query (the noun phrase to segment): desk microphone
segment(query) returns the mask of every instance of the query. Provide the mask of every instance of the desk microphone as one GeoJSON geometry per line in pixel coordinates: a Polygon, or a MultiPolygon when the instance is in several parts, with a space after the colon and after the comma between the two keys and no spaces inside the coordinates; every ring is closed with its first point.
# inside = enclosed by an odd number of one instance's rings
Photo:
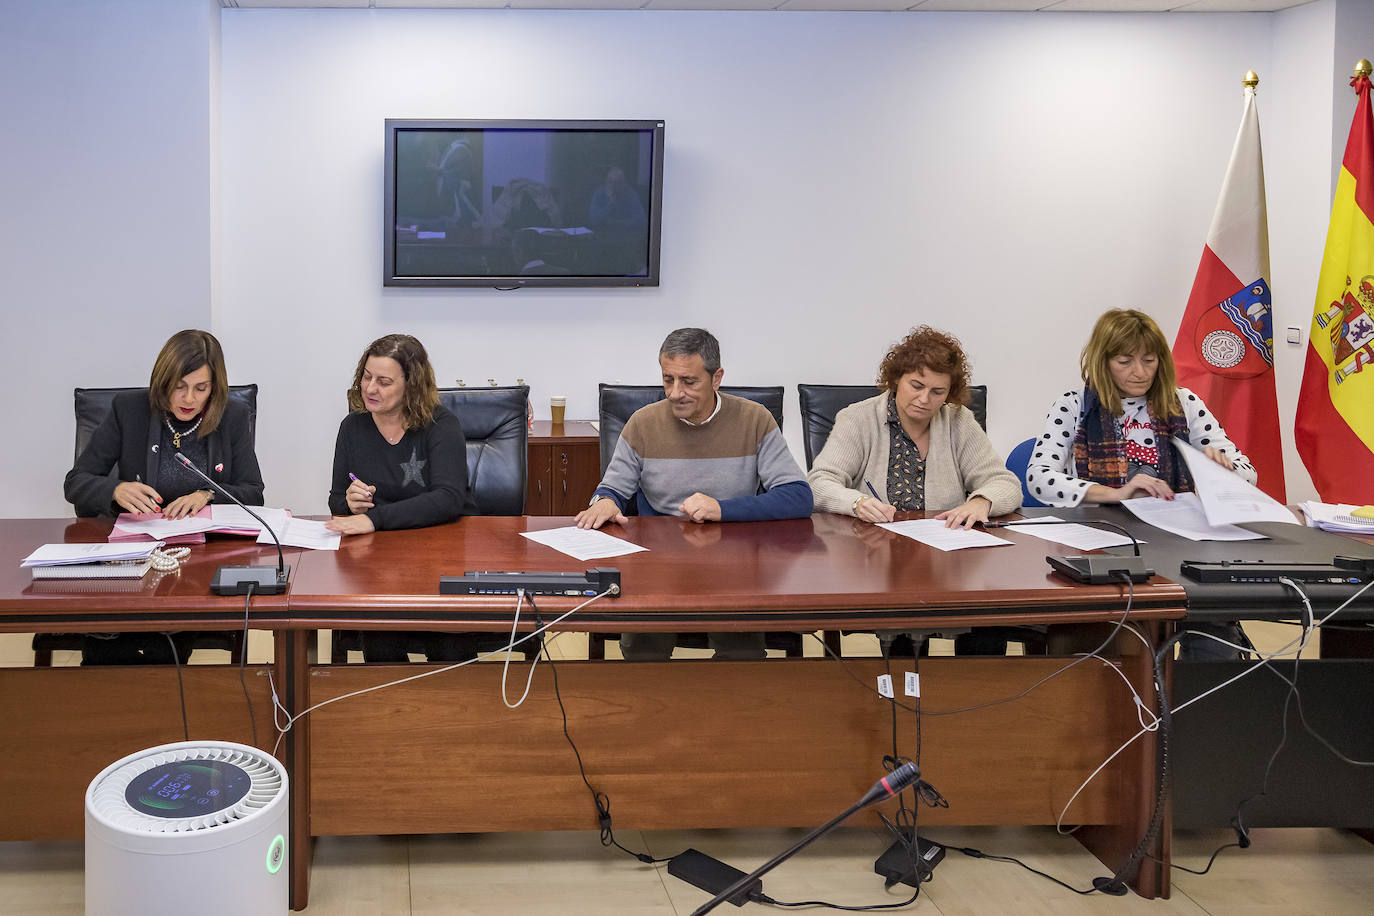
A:
{"type": "Polygon", "coordinates": [[[176,452],[174,456],[179,463],[196,474],[258,521],[272,537],[278,554],[278,564],[275,570],[270,566],[222,566],[217,569],[211,584],[211,591],[218,595],[280,594],[286,590],[289,568],[284,562],[284,557],[278,537],[270,526],[255,512],[222,486],[200,470],[182,453],[176,452]]]}
{"type": "Polygon", "coordinates": [[[982,522],[984,528],[1001,528],[1022,525],[1065,524],[1102,525],[1123,533],[1132,541],[1134,556],[1121,557],[1110,554],[1065,556],[1046,555],[1046,560],[1052,568],[1075,581],[1090,584],[1119,584],[1122,573],[1127,575],[1132,583],[1146,583],[1154,574],[1154,570],[1147,568],[1141,558],[1139,541],[1128,529],[1112,522],[1096,519],[1088,519],[1079,522],[1031,518],[1018,521],[982,522]]]}
{"type": "MultiPolygon", "coordinates": [[[[851,815],[868,806],[899,794],[919,781],[920,771],[915,763],[907,762],[878,781],[864,796],[835,818],[812,831],[795,844],[754,871],[723,890],[705,904],[693,911],[692,916],[701,916],[727,900],[733,902],[747,889],[760,887],[759,879],[811,843],[837,826],[851,815]]],[[[747,897],[743,897],[735,905],[741,905],[747,897]]]]}

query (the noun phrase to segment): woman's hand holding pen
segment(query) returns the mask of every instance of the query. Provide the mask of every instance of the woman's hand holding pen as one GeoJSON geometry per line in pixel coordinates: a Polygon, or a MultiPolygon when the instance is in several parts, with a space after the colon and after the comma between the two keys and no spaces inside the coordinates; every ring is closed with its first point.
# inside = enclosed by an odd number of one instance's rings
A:
{"type": "Polygon", "coordinates": [[[162,497],[154,488],[139,481],[125,481],[116,486],[113,496],[114,501],[128,512],[138,514],[158,514],[162,512],[162,497]]]}
{"type": "Polygon", "coordinates": [[[896,508],[874,497],[862,497],[856,509],[856,515],[859,519],[876,524],[890,522],[895,519],[896,508]]]}
{"type": "Polygon", "coordinates": [[[349,475],[351,482],[344,495],[350,512],[356,515],[365,513],[374,506],[373,497],[376,489],[364,483],[351,473],[349,475]]]}
{"type": "Polygon", "coordinates": [[[861,520],[876,524],[894,521],[896,511],[895,507],[881,500],[871,482],[864,480],[865,486],[873,496],[860,496],[854,506],[855,515],[861,520]]]}

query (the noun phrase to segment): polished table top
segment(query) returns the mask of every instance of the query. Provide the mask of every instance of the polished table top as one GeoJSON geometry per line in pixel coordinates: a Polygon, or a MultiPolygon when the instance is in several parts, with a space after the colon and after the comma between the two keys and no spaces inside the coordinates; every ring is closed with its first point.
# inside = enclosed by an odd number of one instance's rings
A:
{"type": "MultiPolygon", "coordinates": [[[[346,537],[338,551],[288,551],[292,583],[287,595],[253,597],[251,616],[257,626],[311,626],[419,623],[454,629],[500,629],[510,625],[514,601],[510,597],[441,596],[438,577],[473,570],[581,571],[600,564],[621,569],[623,595],[597,601],[564,626],[582,629],[811,629],[827,625],[860,628],[967,624],[972,614],[985,624],[1114,620],[1122,614],[1127,591],[1121,586],[1084,586],[1071,583],[1048,570],[1044,541],[1011,535],[1014,546],[943,552],[848,517],[821,514],[792,521],[698,525],[671,517],[635,518],[608,531],[649,549],[601,561],[579,561],[520,536],[521,532],[566,526],[572,520],[558,517],[471,517],[439,527],[346,537]]],[[[178,572],[122,583],[105,580],[34,582],[17,561],[44,542],[104,540],[110,520],[12,519],[0,522],[0,556],[8,556],[0,576],[0,628],[13,631],[118,619],[150,624],[173,620],[203,627],[242,618],[243,598],[211,596],[209,582],[217,566],[275,563],[275,552],[246,538],[211,536],[178,572]]],[[[1178,585],[1159,578],[1134,589],[1132,611],[1142,618],[1181,617],[1185,594],[1178,585]]],[[[549,597],[537,601],[547,616],[574,607],[575,599],[549,597]]]]}
{"type": "MultiPolygon", "coordinates": [[[[502,620],[509,627],[513,598],[438,595],[439,576],[475,571],[582,571],[599,565],[621,569],[622,596],[602,599],[578,614],[575,629],[698,629],[725,626],[725,617],[739,629],[948,625],[976,613],[983,623],[1051,622],[1119,619],[1125,602],[1123,586],[1079,586],[1052,573],[1045,562],[1045,543],[1024,537],[1014,546],[943,552],[849,517],[821,514],[790,521],[699,525],[672,517],[637,518],[603,529],[648,550],[602,560],[582,562],[520,536],[520,532],[565,527],[572,520],[558,517],[473,517],[430,529],[377,533],[345,539],[338,552],[315,552],[304,558],[293,581],[290,604],[293,618],[345,621],[395,615],[490,628],[502,620]]],[[[1183,589],[1158,577],[1135,588],[1133,607],[1144,617],[1177,617],[1183,605],[1183,589]]],[[[558,612],[575,606],[575,598],[540,598],[540,608],[558,612]]]]}
{"type": "MultiPolygon", "coordinates": [[[[192,554],[179,570],[165,574],[150,570],[142,579],[33,580],[29,569],[19,567],[20,560],[45,543],[85,543],[106,541],[112,525],[112,519],[8,519],[0,520],[0,631],[23,632],[51,630],[59,621],[83,629],[97,629],[100,622],[127,621],[165,628],[174,620],[179,629],[211,629],[242,626],[244,598],[212,595],[209,582],[220,565],[277,565],[276,548],[257,545],[252,538],[210,535],[206,545],[191,545],[192,554]]],[[[287,616],[287,595],[253,595],[252,614],[256,627],[283,626],[287,616]]],[[[286,550],[286,560],[294,572],[301,550],[286,550]]]]}

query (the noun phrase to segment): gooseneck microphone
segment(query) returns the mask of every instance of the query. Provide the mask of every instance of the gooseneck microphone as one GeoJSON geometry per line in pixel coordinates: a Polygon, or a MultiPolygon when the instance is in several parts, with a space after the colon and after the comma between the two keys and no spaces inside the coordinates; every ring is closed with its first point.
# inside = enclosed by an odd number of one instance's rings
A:
{"type": "Polygon", "coordinates": [[[1115,523],[1095,518],[1076,521],[1030,518],[1016,521],[982,522],[983,528],[1000,528],[1024,525],[1081,524],[1085,526],[1102,525],[1120,532],[1131,539],[1135,556],[1123,557],[1105,553],[1094,555],[1061,556],[1047,555],[1045,561],[1056,571],[1078,582],[1090,584],[1112,584],[1119,583],[1123,574],[1133,583],[1145,583],[1155,574],[1154,570],[1146,567],[1142,558],[1138,539],[1126,528],[1115,523]]]}
{"type": "Polygon", "coordinates": [[[270,566],[222,566],[217,569],[211,584],[211,592],[221,595],[280,594],[286,590],[289,570],[289,566],[284,563],[284,556],[278,537],[264,519],[226,489],[198,468],[182,453],[176,452],[174,456],[178,462],[204,480],[259,522],[272,537],[278,554],[278,566],[274,569],[270,566]]]}
{"type": "Polygon", "coordinates": [[[761,877],[834,828],[854,813],[868,806],[895,796],[920,781],[920,771],[915,763],[907,762],[880,780],[855,803],[832,820],[810,832],[795,844],[754,871],[735,882],[693,912],[690,916],[702,916],[728,900],[742,906],[741,892],[757,886],[761,877]]]}

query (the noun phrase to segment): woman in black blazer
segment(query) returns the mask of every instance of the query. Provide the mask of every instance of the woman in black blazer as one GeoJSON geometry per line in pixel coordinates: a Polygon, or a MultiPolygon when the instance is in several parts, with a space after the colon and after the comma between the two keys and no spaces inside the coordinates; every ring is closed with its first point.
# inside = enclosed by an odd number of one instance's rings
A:
{"type": "MultiPolygon", "coordinates": [[[[121,393],[66,477],[63,491],[80,516],[113,515],[123,512],[156,514],[179,519],[202,511],[218,494],[175,459],[180,454],[247,505],[263,505],[264,486],[253,445],[253,433],[248,408],[229,399],[227,378],[221,346],[214,336],[202,330],[182,330],[167,340],[155,362],[147,391],[121,393]]],[[[163,634],[124,634],[117,637],[88,637],[83,644],[83,664],[122,664],[172,661],[171,645],[163,634]]],[[[179,659],[185,659],[195,634],[173,634],[179,659]]]]}
{"type": "Polygon", "coordinates": [[[248,409],[228,397],[227,375],[219,342],[209,332],[185,329],[168,340],[156,360],[147,392],[127,392],[116,396],[111,409],[65,478],[65,498],[74,504],[78,516],[115,515],[121,512],[161,514],[171,519],[196,514],[218,495],[174,458],[178,452],[240,500],[249,505],[262,505],[264,486],[254,448],[248,409]],[[119,478],[108,476],[117,463],[119,478]]]}

